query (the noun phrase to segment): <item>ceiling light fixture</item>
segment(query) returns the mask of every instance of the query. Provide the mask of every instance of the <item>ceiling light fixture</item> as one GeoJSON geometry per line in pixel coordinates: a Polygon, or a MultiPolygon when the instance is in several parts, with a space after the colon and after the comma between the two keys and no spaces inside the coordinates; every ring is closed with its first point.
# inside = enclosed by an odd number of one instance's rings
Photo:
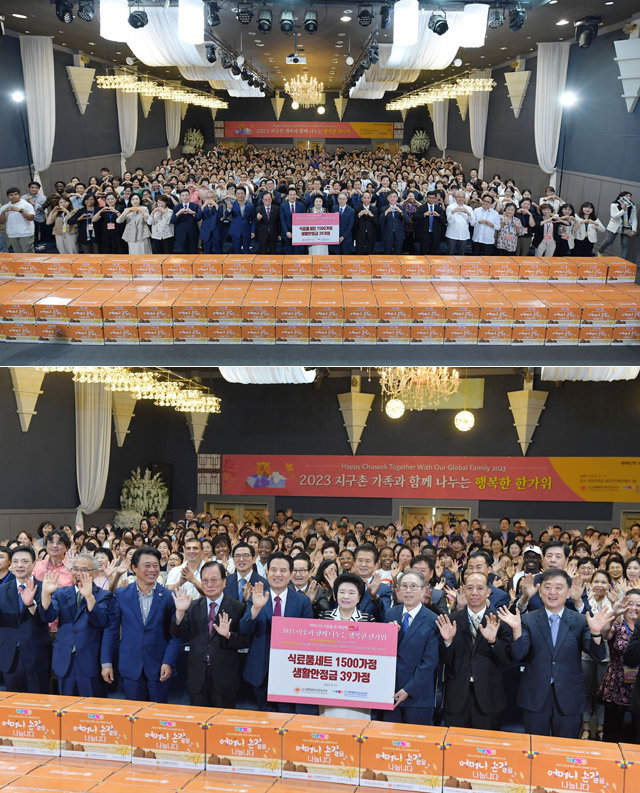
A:
{"type": "Polygon", "coordinates": [[[310,9],[305,11],[304,24],[304,28],[307,33],[312,34],[318,31],[318,26],[317,11],[310,9]]]}
{"type": "Polygon", "coordinates": [[[206,11],[206,22],[208,26],[213,27],[220,25],[221,21],[219,15],[220,7],[218,3],[209,0],[205,3],[206,11]]]}
{"type": "Polygon", "coordinates": [[[522,28],[526,19],[526,12],[523,6],[519,3],[509,12],[509,27],[512,32],[517,32],[522,28]]]}
{"type": "Polygon", "coordinates": [[[84,20],[82,21],[90,22],[93,20],[95,13],[95,5],[94,0],[80,0],[79,4],[78,13],[78,18],[84,20]]]}
{"type": "Polygon", "coordinates": [[[359,25],[363,27],[367,27],[371,25],[373,18],[372,8],[367,6],[358,6],[358,19],[359,25]]]}
{"type": "Polygon", "coordinates": [[[58,0],[56,3],[56,16],[62,23],[69,24],[74,20],[73,9],[73,3],[68,0],[58,0]]]}
{"type": "Polygon", "coordinates": [[[589,16],[575,22],[575,38],[578,43],[580,48],[589,48],[594,40],[597,36],[599,27],[602,21],[602,17],[589,16]]]}
{"type": "Polygon", "coordinates": [[[500,28],[504,24],[505,18],[505,13],[504,9],[497,8],[493,8],[489,10],[488,24],[489,29],[496,29],[500,28]]]}
{"type": "Polygon", "coordinates": [[[323,115],[325,112],[325,107],[321,105],[319,107],[318,105],[317,112],[318,114],[323,115]]]}
{"type": "Polygon", "coordinates": [[[213,64],[217,61],[215,45],[211,42],[207,42],[205,45],[206,54],[206,58],[209,63],[213,64]]]}
{"type": "Polygon", "coordinates": [[[282,9],[280,17],[280,28],[283,33],[287,34],[291,34],[293,31],[295,26],[294,21],[294,16],[292,11],[288,9],[282,9]]]}
{"type": "Polygon", "coordinates": [[[352,19],[352,17],[346,14],[344,14],[344,15],[340,17],[340,21],[344,23],[347,23],[351,21],[352,19]]]}
{"type": "Polygon", "coordinates": [[[251,3],[240,3],[238,7],[237,18],[240,23],[244,25],[249,25],[253,17],[253,7],[251,3]]]}
{"type": "Polygon", "coordinates": [[[391,9],[389,5],[382,5],[380,11],[380,26],[382,30],[390,28],[391,9]]]}
{"type": "Polygon", "coordinates": [[[262,8],[259,13],[258,18],[257,24],[258,30],[262,33],[267,33],[271,31],[272,27],[272,11],[267,8],[262,8]]]}
{"type": "Polygon", "coordinates": [[[132,28],[136,29],[140,29],[146,26],[149,22],[147,14],[145,10],[140,7],[131,11],[128,18],[128,23],[132,28]]]}
{"type": "Polygon", "coordinates": [[[428,24],[428,28],[438,36],[442,36],[448,31],[449,27],[446,16],[446,12],[439,8],[431,14],[428,24]]]}

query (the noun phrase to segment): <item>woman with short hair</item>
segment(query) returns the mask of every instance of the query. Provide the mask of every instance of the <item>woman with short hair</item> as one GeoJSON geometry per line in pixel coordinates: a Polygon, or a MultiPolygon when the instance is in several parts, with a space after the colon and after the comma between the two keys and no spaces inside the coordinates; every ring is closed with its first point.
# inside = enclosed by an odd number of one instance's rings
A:
{"type": "Polygon", "coordinates": [[[122,238],[128,245],[128,251],[130,255],[146,255],[152,252],[150,241],[150,232],[148,224],[149,217],[149,213],[146,207],[141,206],[141,200],[139,194],[132,194],[130,201],[130,206],[125,209],[117,219],[117,223],[126,223],[122,238]]]}

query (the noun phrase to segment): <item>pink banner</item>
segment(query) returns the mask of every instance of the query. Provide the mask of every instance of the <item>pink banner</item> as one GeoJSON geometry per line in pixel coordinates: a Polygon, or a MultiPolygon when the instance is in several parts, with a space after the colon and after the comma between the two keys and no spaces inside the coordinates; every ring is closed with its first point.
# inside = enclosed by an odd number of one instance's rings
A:
{"type": "Polygon", "coordinates": [[[339,243],[339,213],[292,213],[292,244],[307,245],[333,245],[339,243]]]}
{"type": "Polygon", "coordinates": [[[225,138],[318,138],[389,139],[393,138],[394,122],[315,122],[225,121],[225,138]]]}

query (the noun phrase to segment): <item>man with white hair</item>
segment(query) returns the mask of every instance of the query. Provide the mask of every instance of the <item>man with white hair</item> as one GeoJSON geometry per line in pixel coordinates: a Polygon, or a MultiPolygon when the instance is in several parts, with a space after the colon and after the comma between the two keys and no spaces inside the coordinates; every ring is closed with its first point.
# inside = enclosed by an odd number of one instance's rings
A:
{"type": "Polygon", "coordinates": [[[474,222],[474,216],[472,210],[464,203],[466,197],[464,191],[460,190],[455,193],[455,203],[449,204],[446,213],[448,226],[447,224],[446,236],[448,240],[448,255],[464,255],[466,244],[470,237],[470,227],[474,222]]]}

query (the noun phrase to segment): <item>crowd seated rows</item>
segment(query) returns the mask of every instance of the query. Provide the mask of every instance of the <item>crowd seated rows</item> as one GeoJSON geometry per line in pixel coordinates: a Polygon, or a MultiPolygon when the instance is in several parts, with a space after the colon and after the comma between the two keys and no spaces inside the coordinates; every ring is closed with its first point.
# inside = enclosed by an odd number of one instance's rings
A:
{"type": "Polygon", "coordinates": [[[393,155],[383,149],[347,151],[340,147],[335,151],[248,147],[244,151],[222,146],[187,158],[165,159],[147,174],[141,167],[116,177],[107,167],[84,183],[76,177],[55,183],[55,191],[47,196],[38,182],[30,182],[27,192],[15,186],[7,192],[8,202],[0,208],[0,249],[20,253],[41,252],[112,254],[224,253],[305,254],[306,247],[292,244],[292,213],[339,213],[339,244],[309,247],[314,254],[401,254],[584,256],[604,255],[619,236],[623,258],[629,258],[630,245],[638,229],[637,211],[630,192],[623,191],[606,207],[596,207],[590,200],[575,205],[548,186],[542,196],[497,173],[489,180],[480,178],[475,168],[466,173],[453,159],[428,158],[402,152],[393,155]]]}
{"type": "Polygon", "coordinates": [[[290,510],[255,515],[236,525],[228,514],[195,513],[189,508],[182,519],[164,524],[154,513],[131,529],[92,525],[87,531],[43,522],[34,534],[24,530],[0,547],[0,671],[7,690],[103,697],[121,690],[127,699],[164,702],[187,694],[192,704],[314,713],[315,706],[267,700],[271,623],[273,616],[390,623],[399,631],[394,709],[372,714],[391,721],[489,729],[523,729],[529,733],[611,741],[640,740],[640,693],[635,682],[640,659],[640,525],[603,532],[590,525],[582,531],[552,525],[536,538],[523,520],[433,522],[369,526],[345,516],[337,521],[297,519],[290,510]]]}

